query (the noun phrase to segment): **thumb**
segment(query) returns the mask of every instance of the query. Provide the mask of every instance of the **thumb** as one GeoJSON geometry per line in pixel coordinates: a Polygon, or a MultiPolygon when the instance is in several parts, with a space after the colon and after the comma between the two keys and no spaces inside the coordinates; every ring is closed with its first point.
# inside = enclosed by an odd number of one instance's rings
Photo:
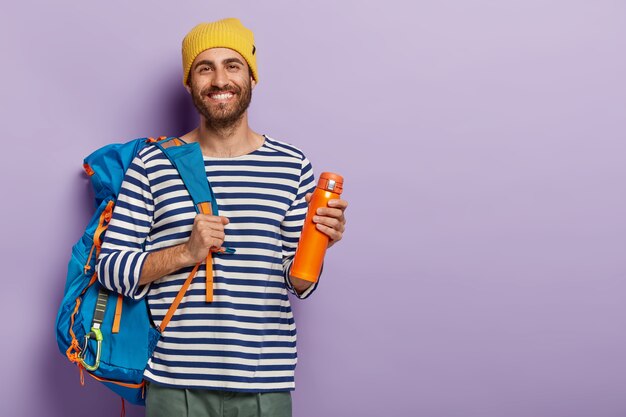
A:
{"type": "Polygon", "coordinates": [[[310,201],[312,197],[312,193],[307,193],[305,196],[305,200],[307,203],[307,205],[310,201]]]}

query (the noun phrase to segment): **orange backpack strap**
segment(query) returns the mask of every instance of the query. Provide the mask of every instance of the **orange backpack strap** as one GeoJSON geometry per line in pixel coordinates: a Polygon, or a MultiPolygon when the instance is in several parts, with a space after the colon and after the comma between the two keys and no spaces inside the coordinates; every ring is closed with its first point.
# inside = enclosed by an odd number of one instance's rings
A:
{"type": "Polygon", "coordinates": [[[112,333],[119,333],[120,328],[122,311],[123,303],[123,295],[118,293],[118,297],[116,303],[116,307],[115,312],[112,329],[112,333]]]}
{"type": "MultiPolygon", "coordinates": [[[[213,302],[213,267],[211,251],[209,251],[207,255],[205,264],[206,266],[206,302],[213,302]]],[[[211,204],[204,202],[199,204],[199,207],[202,214],[212,214],[211,204]]]]}
{"type": "Polygon", "coordinates": [[[159,332],[163,332],[177,309],[189,286],[191,282],[195,276],[198,270],[201,263],[197,263],[188,276],[171,305],[161,323],[158,327],[159,332]]]}

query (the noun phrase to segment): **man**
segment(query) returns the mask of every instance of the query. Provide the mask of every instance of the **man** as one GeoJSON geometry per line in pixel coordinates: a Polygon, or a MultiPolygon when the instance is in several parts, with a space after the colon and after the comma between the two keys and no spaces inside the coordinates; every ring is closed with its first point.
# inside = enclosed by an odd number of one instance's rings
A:
{"type": "MultiPolygon", "coordinates": [[[[298,148],[253,131],[248,125],[247,111],[258,76],[253,34],[235,18],[197,25],[183,40],[183,81],[200,115],[200,125],[180,138],[185,142],[197,142],[202,150],[208,179],[216,196],[221,215],[197,214],[180,178],[162,151],[155,146],[148,146],[139,153],[126,174],[103,245],[97,268],[99,281],[105,286],[134,299],[146,296],[154,323],[158,326],[193,265],[204,260],[211,249],[225,247],[237,250],[234,254],[213,254],[214,299],[209,302],[205,297],[205,264],[201,267],[157,345],[144,374],[147,381],[146,416],[290,416],[296,354],[296,331],[287,291],[301,298],[309,296],[317,285],[290,276],[289,272],[312,190],[315,186],[311,164],[298,148]]],[[[346,202],[339,199],[318,210],[314,219],[317,229],[331,237],[329,246],[340,240],[344,231],[346,202]]]]}

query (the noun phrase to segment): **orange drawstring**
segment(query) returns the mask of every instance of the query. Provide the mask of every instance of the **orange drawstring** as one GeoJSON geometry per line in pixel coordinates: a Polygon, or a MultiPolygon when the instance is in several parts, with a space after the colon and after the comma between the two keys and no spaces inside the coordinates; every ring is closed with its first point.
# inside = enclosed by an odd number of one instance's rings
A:
{"type": "Polygon", "coordinates": [[[94,250],[96,247],[96,245],[94,243],[92,246],[89,254],[85,265],[84,266],[84,273],[87,274],[87,272],[91,269],[90,262],[93,255],[94,250]]]}
{"type": "Polygon", "coordinates": [[[70,361],[74,363],[78,363],[80,361],[79,360],[78,356],[80,351],[80,347],[77,340],[74,337],[69,347],[66,352],[66,355],[70,361]]]}
{"type": "Polygon", "coordinates": [[[114,204],[115,204],[113,200],[110,200],[107,205],[101,214],[99,224],[94,232],[94,236],[93,240],[96,247],[96,255],[99,256],[100,248],[102,244],[101,240],[101,236],[108,227],[108,223],[110,222],[112,215],[114,204]]]}
{"type": "Polygon", "coordinates": [[[81,303],[80,298],[76,298],[76,303],[73,314],[71,315],[69,331],[72,341],[66,353],[69,360],[73,362],[78,363],[78,354],[80,351],[80,347],[75,335],[73,331],[74,321],[75,315],[77,312],[81,303]],[[74,352],[71,351],[74,350],[74,352]]]}

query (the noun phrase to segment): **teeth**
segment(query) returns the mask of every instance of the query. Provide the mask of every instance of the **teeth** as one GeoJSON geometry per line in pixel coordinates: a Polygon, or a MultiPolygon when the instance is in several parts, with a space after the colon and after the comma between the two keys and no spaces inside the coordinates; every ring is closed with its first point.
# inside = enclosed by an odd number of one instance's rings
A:
{"type": "Polygon", "coordinates": [[[211,98],[220,100],[225,99],[227,99],[232,97],[232,94],[230,93],[225,93],[221,94],[211,95],[211,98]]]}

